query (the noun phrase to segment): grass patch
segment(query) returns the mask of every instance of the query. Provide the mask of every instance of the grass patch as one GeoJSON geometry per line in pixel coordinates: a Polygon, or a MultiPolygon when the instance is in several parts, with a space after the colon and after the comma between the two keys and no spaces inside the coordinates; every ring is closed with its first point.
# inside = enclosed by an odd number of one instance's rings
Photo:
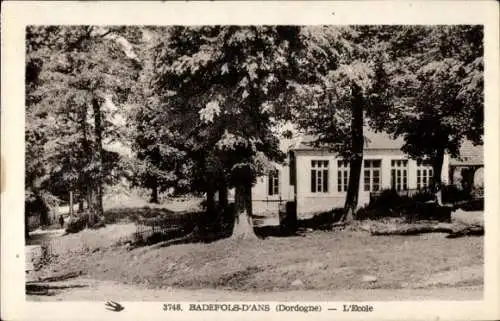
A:
{"type": "MultiPolygon", "coordinates": [[[[300,288],[314,290],[383,288],[396,289],[408,284],[420,284],[434,275],[460,267],[483,265],[483,237],[451,239],[440,237],[406,236],[374,237],[365,232],[346,231],[337,232],[316,231],[300,237],[276,238],[271,237],[265,240],[251,241],[226,239],[211,243],[185,244],[153,249],[147,247],[133,250],[114,248],[72,257],[60,257],[59,261],[46,269],[69,272],[74,270],[96,279],[111,280],[154,288],[176,287],[196,289],[211,288],[245,291],[261,291],[288,290],[300,288]],[[377,282],[365,282],[361,279],[365,274],[377,277],[377,282]]],[[[482,284],[482,280],[474,274],[473,284],[482,284]]],[[[470,283],[466,279],[459,282],[470,283]]]]}

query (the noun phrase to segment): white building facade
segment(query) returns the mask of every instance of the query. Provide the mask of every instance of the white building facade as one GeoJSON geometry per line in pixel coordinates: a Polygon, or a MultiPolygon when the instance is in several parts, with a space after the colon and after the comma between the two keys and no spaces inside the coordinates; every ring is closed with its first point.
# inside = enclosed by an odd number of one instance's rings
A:
{"type": "MultiPolygon", "coordinates": [[[[275,204],[286,201],[296,201],[297,207],[297,213],[299,217],[307,217],[336,208],[344,206],[349,178],[349,163],[336,154],[326,149],[313,148],[302,143],[298,146],[290,147],[288,165],[277,166],[276,171],[264,177],[259,178],[253,189],[253,195],[255,213],[261,212],[261,206],[267,207],[270,211],[277,208],[275,204]]],[[[370,193],[388,189],[393,189],[403,192],[409,190],[423,189],[429,186],[433,175],[433,168],[428,164],[422,164],[404,154],[401,150],[402,142],[390,139],[384,134],[368,133],[364,151],[364,155],[361,173],[358,207],[362,207],[370,201],[370,193]]],[[[445,154],[441,176],[443,184],[448,184],[449,176],[449,156],[445,154]]]]}

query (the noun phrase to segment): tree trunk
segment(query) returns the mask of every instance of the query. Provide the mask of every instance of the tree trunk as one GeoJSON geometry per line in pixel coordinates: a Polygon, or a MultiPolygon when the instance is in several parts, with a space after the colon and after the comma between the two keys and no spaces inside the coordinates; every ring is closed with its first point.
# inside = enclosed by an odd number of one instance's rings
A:
{"type": "Polygon", "coordinates": [[[44,226],[48,226],[50,222],[49,221],[49,214],[47,210],[43,209],[40,213],[40,225],[46,227],[44,226]]]}
{"type": "Polygon", "coordinates": [[[39,210],[40,216],[40,222],[41,226],[48,226],[50,223],[49,214],[50,210],[49,206],[45,203],[45,201],[41,196],[37,196],[37,206],[39,210]]]}
{"type": "Polygon", "coordinates": [[[360,176],[362,164],[362,156],[358,157],[351,159],[350,164],[350,168],[349,183],[346,198],[344,209],[344,213],[341,219],[341,222],[349,222],[354,219],[354,215],[356,211],[358,203],[359,191],[359,186],[360,176]]]}
{"type": "Polygon", "coordinates": [[[341,222],[349,222],[353,220],[355,211],[356,211],[358,203],[361,168],[362,168],[364,140],[363,131],[363,101],[359,87],[355,86],[353,88],[352,114],[351,123],[351,151],[350,168],[348,188],[346,198],[344,209],[344,213],[341,219],[341,222]]]}
{"type": "Polygon", "coordinates": [[[81,193],[79,197],[79,200],[77,213],[82,213],[84,210],[84,200],[83,195],[85,194],[81,193]]]}
{"type": "Polygon", "coordinates": [[[90,210],[92,202],[92,193],[91,188],[89,185],[86,190],[86,195],[87,207],[87,211],[89,214],[90,216],[90,210]]]}
{"type": "Polygon", "coordinates": [[[154,203],[157,204],[159,203],[158,186],[157,179],[155,178],[153,178],[153,183],[151,188],[151,192],[150,203],[154,203]]]}
{"type": "Polygon", "coordinates": [[[69,191],[69,215],[72,216],[73,216],[73,192],[71,191],[69,191]]]}
{"type": "Polygon", "coordinates": [[[221,215],[218,222],[220,231],[225,235],[230,232],[229,227],[233,221],[234,217],[234,212],[233,215],[229,215],[230,212],[228,200],[228,190],[227,185],[224,178],[221,178],[221,184],[218,190],[218,202],[217,207],[218,211],[221,215]]]}
{"type": "Polygon", "coordinates": [[[25,241],[29,240],[30,239],[29,232],[29,216],[25,214],[25,222],[24,227],[25,241]]]}
{"type": "Polygon", "coordinates": [[[214,190],[210,188],[206,195],[206,210],[207,214],[211,216],[215,214],[216,210],[215,193],[215,191],[214,190]]]}
{"type": "Polygon", "coordinates": [[[235,221],[233,229],[232,238],[257,239],[253,226],[252,218],[251,184],[244,184],[246,185],[237,186],[235,193],[235,221]]]}
{"type": "Polygon", "coordinates": [[[228,188],[226,179],[223,174],[219,176],[217,189],[218,195],[217,199],[218,203],[217,205],[220,211],[224,211],[224,210],[228,205],[228,188]]]}
{"type": "Polygon", "coordinates": [[[214,189],[210,188],[206,195],[206,206],[205,227],[213,227],[216,222],[218,216],[215,198],[215,193],[214,189]]]}
{"type": "Polygon", "coordinates": [[[438,204],[438,205],[442,205],[442,182],[441,178],[442,170],[444,159],[444,148],[439,147],[436,151],[436,154],[433,160],[433,174],[432,191],[433,189],[435,195],[435,199],[438,204]]]}
{"type": "Polygon", "coordinates": [[[206,211],[200,227],[202,231],[211,233],[215,232],[219,230],[219,212],[216,205],[215,196],[215,190],[212,188],[210,188],[206,195],[206,211]]]}
{"type": "Polygon", "coordinates": [[[98,210],[97,215],[98,213],[98,218],[102,217],[104,215],[103,204],[103,190],[104,188],[102,183],[98,185],[97,190],[97,194],[98,210]]]}
{"type": "MultiPolygon", "coordinates": [[[[82,138],[81,142],[85,157],[86,165],[90,163],[92,159],[92,151],[88,137],[87,128],[88,130],[87,117],[88,110],[86,103],[84,108],[80,111],[80,117],[82,138]]],[[[84,210],[84,204],[86,199],[87,205],[87,210],[90,206],[89,189],[92,181],[86,171],[81,171],[79,179],[79,185],[80,199],[78,212],[83,214],[84,210]]]]}
{"type": "Polygon", "coordinates": [[[87,195],[88,201],[87,199],[88,205],[88,219],[87,224],[89,227],[93,226],[96,222],[96,210],[97,206],[96,202],[95,191],[94,187],[89,187],[87,191],[87,195]]]}
{"type": "Polygon", "coordinates": [[[89,219],[88,223],[89,227],[91,227],[97,223],[99,219],[103,214],[102,205],[102,194],[99,190],[99,186],[92,186],[89,190],[89,200],[88,209],[89,219]]]}
{"type": "Polygon", "coordinates": [[[218,191],[219,195],[219,207],[222,211],[223,210],[228,207],[228,190],[226,185],[224,183],[224,185],[220,187],[218,191]]]}
{"type": "Polygon", "coordinates": [[[89,209],[93,212],[94,221],[91,223],[95,223],[97,218],[103,216],[103,205],[102,201],[103,197],[102,189],[103,179],[103,154],[104,152],[102,142],[102,136],[103,130],[102,117],[100,108],[100,104],[97,98],[92,99],[92,104],[94,116],[94,132],[96,144],[96,150],[93,151],[93,162],[95,162],[97,172],[94,179],[93,187],[94,191],[92,192],[93,198],[92,203],[93,203],[91,208],[89,205],[89,209]]]}

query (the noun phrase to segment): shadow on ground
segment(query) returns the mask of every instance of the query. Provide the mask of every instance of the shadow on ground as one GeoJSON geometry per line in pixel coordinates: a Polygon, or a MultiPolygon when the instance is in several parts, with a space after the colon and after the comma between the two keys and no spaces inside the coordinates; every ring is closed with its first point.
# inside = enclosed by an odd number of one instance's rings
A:
{"type": "Polygon", "coordinates": [[[342,217],[343,211],[342,209],[334,209],[334,210],[317,214],[311,217],[306,219],[298,220],[298,229],[322,230],[332,230],[333,224],[338,223],[342,217]]]}
{"type": "Polygon", "coordinates": [[[169,217],[183,215],[183,212],[175,212],[165,208],[150,207],[146,206],[139,208],[135,207],[131,208],[123,207],[125,208],[117,208],[109,209],[104,212],[105,223],[109,224],[114,223],[121,221],[130,221],[134,222],[138,221],[142,219],[149,219],[153,218],[169,216],[169,217]]]}
{"type": "Polygon", "coordinates": [[[70,279],[75,278],[81,275],[83,273],[80,271],[77,271],[68,273],[65,274],[59,275],[43,278],[39,278],[37,282],[39,283],[44,282],[55,282],[64,281],[70,279]]]}
{"type": "Polygon", "coordinates": [[[304,236],[304,233],[317,230],[328,231],[332,230],[332,226],[340,220],[342,212],[336,209],[328,212],[319,213],[311,217],[297,220],[295,225],[292,223],[289,227],[280,225],[272,226],[258,226],[254,228],[257,235],[264,238],[269,237],[283,237],[304,236]]]}
{"type": "Polygon", "coordinates": [[[59,291],[67,289],[89,287],[86,285],[81,285],[77,284],[71,285],[54,285],[35,283],[27,283],[25,287],[26,295],[30,295],[51,296],[56,295],[59,291]]]}
{"type": "MultiPolygon", "coordinates": [[[[143,238],[134,244],[133,248],[144,246],[156,245],[159,247],[166,247],[174,245],[193,243],[209,243],[231,237],[234,226],[234,219],[226,217],[222,219],[222,223],[216,224],[209,220],[205,220],[201,215],[195,223],[189,222],[184,225],[180,224],[178,228],[173,228],[155,232],[143,238]]],[[[267,216],[253,215],[255,234],[260,238],[264,239],[270,237],[303,237],[306,232],[317,230],[332,230],[332,224],[339,220],[341,213],[325,212],[306,219],[297,220],[294,226],[270,225],[263,225],[267,216]]]]}

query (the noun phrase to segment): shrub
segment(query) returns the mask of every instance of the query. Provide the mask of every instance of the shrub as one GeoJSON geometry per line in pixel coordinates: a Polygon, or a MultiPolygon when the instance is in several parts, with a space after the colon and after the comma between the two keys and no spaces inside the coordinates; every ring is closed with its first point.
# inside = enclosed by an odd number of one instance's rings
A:
{"type": "Polygon", "coordinates": [[[140,246],[145,244],[145,238],[144,233],[136,233],[138,232],[134,233],[133,242],[135,245],[139,245],[140,246]]]}
{"type": "Polygon", "coordinates": [[[32,260],[34,268],[34,270],[39,270],[44,266],[48,265],[52,263],[56,260],[57,256],[53,252],[50,243],[42,243],[40,247],[40,255],[37,257],[33,257],[32,260]]]}
{"type": "Polygon", "coordinates": [[[395,211],[390,208],[372,208],[371,209],[369,205],[358,210],[355,217],[358,220],[379,220],[384,218],[393,217],[400,217],[400,213],[399,211],[395,211]]]}
{"type": "Polygon", "coordinates": [[[88,214],[84,214],[80,216],[71,216],[68,220],[66,224],[66,230],[65,228],[66,233],[75,233],[79,232],[85,228],[88,222],[89,217],[88,214]]]}
{"type": "Polygon", "coordinates": [[[379,195],[368,203],[367,209],[384,209],[393,208],[400,205],[403,201],[403,197],[398,194],[396,190],[390,189],[382,190],[379,195]]]}
{"type": "Polygon", "coordinates": [[[484,211],[484,199],[480,198],[482,199],[478,199],[470,200],[465,203],[460,205],[459,208],[465,211],[484,211]]]}
{"type": "Polygon", "coordinates": [[[318,213],[311,217],[306,219],[301,219],[297,221],[297,226],[300,228],[310,229],[317,230],[331,230],[334,223],[339,221],[342,216],[344,212],[344,208],[335,208],[327,212],[318,213]]]}
{"type": "Polygon", "coordinates": [[[155,226],[161,228],[166,228],[176,226],[191,226],[196,224],[197,220],[201,217],[203,213],[196,212],[190,213],[176,213],[172,212],[171,214],[163,215],[158,215],[150,217],[146,217],[138,220],[138,223],[143,225],[150,226],[155,226]]]}
{"type": "Polygon", "coordinates": [[[284,208],[281,205],[279,211],[280,226],[283,231],[283,232],[288,233],[290,234],[295,232],[297,228],[297,218],[296,203],[294,202],[286,202],[284,208]]]}
{"type": "Polygon", "coordinates": [[[389,217],[403,217],[406,221],[427,220],[436,219],[442,221],[449,221],[451,214],[451,208],[441,207],[434,203],[429,201],[433,200],[434,196],[429,190],[423,190],[411,195],[399,195],[397,191],[393,190],[383,190],[378,197],[371,200],[369,204],[356,212],[356,219],[361,220],[371,219],[372,220],[378,220],[389,217]]]}
{"type": "Polygon", "coordinates": [[[58,198],[51,194],[43,191],[35,193],[30,191],[25,191],[25,213],[26,217],[39,216],[40,218],[38,225],[45,226],[52,224],[51,218],[57,210],[59,202],[58,198]]]}
{"type": "Polygon", "coordinates": [[[443,202],[450,203],[454,203],[470,199],[471,198],[470,193],[465,190],[461,189],[454,185],[449,185],[447,186],[443,186],[442,191],[442,198],[443,202]]]}
{"type": "Polygon", "coordinates": [[[420,220],[436,220],[442,222],[451,222],[451,213],[453,209],[452,207],[444,206],[440,206],[436,203],[422,202],[415,202],[415,203],[405,207],[401,208],[402,214],[405,218],[407,222],[413,223],[420,220]]]}
{"type": "Polygon", "coordinates": [[[426,202],[434,200],[434,193],[432,193],[428,188],[427,190],[423,190],[409,197],[408,201],[413,202],[426,202]]]}
{"type": "Polygon", "coordinates": [[[97,229],[105,227],[106,225],[104,218],[104,217],[100,218],[92,227],[92,229],[97,229]]]}
{"type": "Polygon", "coordinates": [[[333,222],[339,222],[342,217],[344,213],[344,208],[335,208],[330,211],[332,218],[333,222]]]}

